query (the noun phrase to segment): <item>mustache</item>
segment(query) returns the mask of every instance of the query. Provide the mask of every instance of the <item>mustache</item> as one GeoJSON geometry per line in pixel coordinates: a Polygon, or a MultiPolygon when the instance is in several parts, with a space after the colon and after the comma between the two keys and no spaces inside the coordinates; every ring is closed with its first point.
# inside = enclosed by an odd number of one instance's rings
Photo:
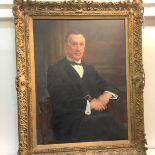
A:
{"type": "Polygon", "coordinates": [[[84,51],[79,50],[75,50],[77,51],[74,51],[74,53],[84,53],[84,51]]]}

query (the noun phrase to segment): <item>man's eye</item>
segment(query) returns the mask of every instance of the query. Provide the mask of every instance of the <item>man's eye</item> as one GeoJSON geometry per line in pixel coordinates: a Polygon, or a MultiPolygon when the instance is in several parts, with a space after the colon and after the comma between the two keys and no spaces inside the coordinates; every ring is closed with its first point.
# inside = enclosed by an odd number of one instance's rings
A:
{"type": "Polygon", "coordinates": [[[73,47],[74,46],[78,45],[76,43],[72,43],[73,47]]]}
{"type": "Polygon", "coordinates": [[[78,44],[73,42],[71,44],[72,46],[76,46],[78,44]]]}

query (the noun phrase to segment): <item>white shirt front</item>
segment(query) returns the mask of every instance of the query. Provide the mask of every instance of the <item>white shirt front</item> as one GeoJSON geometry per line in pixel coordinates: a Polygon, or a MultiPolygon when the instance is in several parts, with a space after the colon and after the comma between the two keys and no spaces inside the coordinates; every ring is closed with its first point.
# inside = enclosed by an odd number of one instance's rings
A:
{"type": "MultiPolygon", "coordinates": [[[[76,71],[80,77],[81,79],[83,77],[84,71],[83,66],[81,65],[71,65],[76,71]]],[[[77,63],[81,63],[81,60],[77,61],[70,59],[72,58],[67,57],[67,60],[72,61],[77,63]]]]}

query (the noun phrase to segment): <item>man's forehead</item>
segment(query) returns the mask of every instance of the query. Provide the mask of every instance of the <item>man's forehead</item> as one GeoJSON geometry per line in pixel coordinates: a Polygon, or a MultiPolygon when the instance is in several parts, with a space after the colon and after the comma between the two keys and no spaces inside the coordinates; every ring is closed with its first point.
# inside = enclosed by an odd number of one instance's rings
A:
{"type": "Polygon", "coordinates": [[[80,41],[85,41],[85,39],[83,35],[81,34],[70,34],[68,38],[68,40],[73,41],[77,41],[75,40],[80,41]]]}

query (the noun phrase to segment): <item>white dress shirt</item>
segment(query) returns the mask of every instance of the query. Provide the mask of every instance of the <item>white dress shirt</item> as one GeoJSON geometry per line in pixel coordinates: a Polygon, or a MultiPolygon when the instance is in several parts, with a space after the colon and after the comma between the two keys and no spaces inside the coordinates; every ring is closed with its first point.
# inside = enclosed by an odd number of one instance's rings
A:
{"type": "MultiPolygon", "coordinates": [[[[81,65],[71,65],[76,71],[80,77],[81,79],[83,77],[84,71],[83,66],[81,65]]],[[[67,57],[67,60],[78,63],[80,64],[81,62],[81,60],[77,61],[70,59],[72,58],[67,57]]]]}

